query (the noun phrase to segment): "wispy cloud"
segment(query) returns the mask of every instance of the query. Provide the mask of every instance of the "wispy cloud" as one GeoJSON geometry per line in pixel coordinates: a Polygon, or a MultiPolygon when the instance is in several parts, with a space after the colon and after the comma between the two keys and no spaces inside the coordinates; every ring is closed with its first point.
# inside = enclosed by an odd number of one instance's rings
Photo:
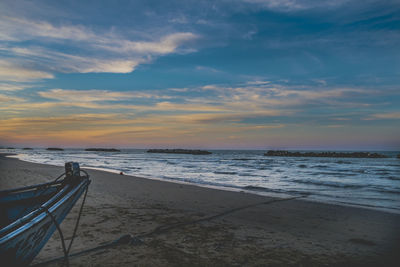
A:
{"type": "Polygon", "coordinates": [[[103,30],[99,32],[95,32],[87,27],[80,25],[54,25],[46,21],[38,21],[4,16],[0,18],[2,23],[0,27],[2,34],[2,41],[8,41],[17,42],[44,39],[48,42],[70,42],[74,44],[84,44],[93,48],[95,47],[117,52],[121,53],[132,52],[143,54],[163,54],[175,52],[178,46],[184,43],[198,38],[198,36],[190,32],[179,32],[165,35],[150,41],[136,41],[130,40],[120,35],[114,33],[110,30],[103,30]]]}
{"type": "MultiPolygon", "coordinates": [[[[49,91],[44,91],[37,93],[41,96],[45,98],[52,99],[69,102],[69,101],[74,102],[74,101],[81,102],[85,102],[108,101],[113,101],[129,99],[135,97],[135,93],[117,92],[110,91],[104,90],[73,90],[57,89],[53,89],[49,91]]],[[[140,94],[137,95],[140,96],[140,94]]]]}
{"type": "Polygon", "coordinates": [[[210,73],[214,73],[218,74],[219,73],[223,73],[223,71],[219,70],[218,69],[206,66],[196,66],[196,68],[195,69],[199,71],[209,72],[210,73]]]}
{"type": "Polygon", "coordinates": [[[1,18],[2,23],[0,27],[2,33],[1,36],[3,40],[12,41],[23,41],[30,40],[42,37],[55,39],[66,40],[70,39],[76,41],[87,41],[93,38],[97,37],[94,33],[88,30],[81,26],[77,26],[67,25],[56,26],[48,22],[44,21],[37,21],[14,17],[4,16],[1,18]]]}
{"type": "Polygon", "coordinates": [[[95,46],[101,47],[108,50],[120,53],[126,53],[149,54],[159,54],[161,55],[175,52],[180,45],[186,42],[194,40],[198,38],[198,36],[192,33],[188,32],[181,33],[176,33],[168,35],[163,37],[157,41],[143,41],[115,40],[107,40],[100,44],[95,46]]]}
{"type": "MultiPolygon", "coordinates": [[[[229,121],[234,118],[244,121],[254,118],[285,116],[295,113],[299,114],[318,109],[336,109],[340,107],[345,109],[359,107],[370,107],[375,104],[370,101],[371,96],[379,96],[385,93],[375,90],[360,88],[335,88],[312,86],[290,86],[264,81],[251,81],[238,86],[207,85],[198,87],[186,88],[176,88],[157,90],[144,90],[122,91],[100,90],[94,89],[90,90],[56,89],[44,90],[37,93],[41,98],[29,103],[23,103],[15,102],[3,105],[2,109],[15,110],[21,110],[66,107],[79,107],[87,109],[101,110],[106,108],[112,110],[135,110],[143,112],[164,112],[175,113],[190,112],[209,113],[209,122],[216,119],[229,121]],[[219,115],[215,117],[211,116],[211,112],[219,115]]],[[[334,116],[345,119],[340,113],[334,116]]]]}
{"type": "Polygon", "coordinates": [[[54,77],[51,73],[43,71],[32,69],[27,68],[19,65],[11,61],[3,60],[5,59],[0,59],[0,81],[22,82],[32,81],[44,79],[50,79],[54,77]]]}
{"type": "MultiPolygon", "coordinates": [[[[14,81],[53,78],[53,72],[73,72],[84,73],[95,72],[128,73],[134,71],[139,64],[148,63],[158,56],[177,52],[182,45],[198,38],[196,34],[189,32],[183,32],[167,33],[162,36],[155,36],[150,40],[132,40],[121,34],[116,34],[110,29],[93,30],[81,25],[55,25],[46,21],[40,21],[4,16],[0,16],[0,31],[1,35],[0,48],[8,57],[1,57],[0,68],[0,80],[9,80],[14,81]],[[57,49],[60,45],[64,46],[63,51],[57,49]],[[30,68],[20,67],[30,65],[30,68]],[[19,65],[14,62],[19,62],[19,65]]],[[[188,48],[181,51],[192,52],[193,48],[188,48]]]]}
{"type": "Polygon", "coordinates": [[[2,102],[17,101],[21,100],[20,98],[9,96],[1,94],[0,95],[0,103],[2,102]]]}
{"type": "Polygon", "coordinates": [[[380,95],[379,91],[370,90],[359,88],[344,88],[320,89],[319,87],[299,88],[281,85],[263,81],[247,82],[241,86],[231,87],[215,85],[208,85],[199,87],[179,89],[175,88],[159,90],[133,91],[122,91],[99,90],[94,89],[90,90],[53,89],[37,92],[42,99],[31,104],[23,103],[11,103],[5,107],[11,110],[21,110],[31,108],[80,107],[88,109],[135,110],[146,112],[159,112],[163,111],[177,113],[187,112],[218,113],[217,117],[209,116],[209,121],[236,118],[240,120],[267,116],[287,116],[295,112],[310,110],[308,105],[312,104],[313,108],[324,107],[324,109],[341,107],[345,108],[354,107],[370,106],[372,104],[365,101],[365,96],[380,95]],[[134,100],[147,99],[145,104],[134,100]],[[205,95],[204,91],[209,91],[205,95]],[[353,102],[358,98],[358,102],[353,102]]]}
{"type": "Polygon", "coordinates": [[[62,116],[33,116],[25,118],[20,118],[0,119],[0,140],[10,142],[35,142],[60,145],[60,142],[65,145],[71,144],[78,145],[100,144],[105,142],[118,143],[124,140],[133,140],[130,144],[155,144],[160,143],[160,140],[169,140],[171,144],[176,143],[190,145],[195,140],[199,141],[209,139],[212,135],[214,139],[226,138],[225,133],[234,134],[240,138],[247,132],[274,131],[286,127],[282,124],[256,125],[251,125],[239,123],[235,120],[227,124],[225,120],[221,125],[222,118],[212,121],[205,121],[206,117],[216,115],[214,114],[182,114],[178,115],[158,114],[149,114],[145,116],[136,116],[132,113],[126,114],[115,113],[105,114],[86,113],[81,114],[62,116]],[[46,142],[41,138],[46,135],[46,142]]]}
{"type": "Polygon", "coordinates": [[[330,125],[323,126],[321,127],[334,128],[341,128],[345,127],[345,125],[337,124],[334,124],[330,125]]]}
{"type": "Polygon", "coordinates": [[[268,9],[287,12],[294,11],[304,10],[316,8],[330,8],[340,6],[344,4],[350,0],[338,0],[334,1],[324,0],[317,1],[309,0],[242,0],[245,2],[259,5],[261,7],[268,9]]]}
{"type": "Polygon", "coordinates": [[[246,110],[246,107],[251,109],[270,106],[275,107],[281,107],[286,108],[304,105],[312,103],[315,105],[333,105],[338,106],[355,105],[367,105],[370,103],[354,103],[352,98],[380,94],[375,90],[359,88],[329,88],[314,86],[289,86],[263,81],[249,81],[246,85],[235,87],[228,87],[213,85],[207,85],[202,87],[203,90],[216,92],[217,97],[224,101],[226,105],[235,106],[242,105],[246,110]]]}
{"type": "Polygon", "coordinates": [[[248,81],[247,84],[252,85],[264,85],[269,84],[272,82],[268,81],[254,80],[256,81],[248,81]]]}
{"type": "Polygon", "coordinates": [[[293,86],[260,80],[256,80],[233,86],[210,85],[180,89],[176,88],[158,90],[130,91],[53,89],[40,91],[33,100],[12,97],[8,95],[0,95],[0,109],[6,114],[16,113],[12,116],[4,116],[0,123],[0,140],[20,142],[22,139],[38,143],[42,135],[55,144],[62,139],[63,143],[80,144],[93,144],[117,140],[134,140],[139,144],[162,144],[161,140],[169,140],[171,144],[189,144],[194,140],[207,143],[211,138],[216,144],[227,138],[233,142],[242,142],[250,145],[249,139],[262,140],[268,136],[274,140],[280,140],[281,136],[290,136],[289,132],[299,128],[312,127],[316,131],[326,131],[339,132],[355,123],[362,123],[362,118],[366,116],[375,119],[400,119],[398,112],[371,114],[371,107],[364,111],[360,110],[356,112],[337,111],[338,104],[346,111],[350,101],[349,96],[362,99],[366,95],[378,95],[383,92],[360,88],[335,88],[312,86],[293,86]],[[336,112],[329,112],[332,107],[336,112]]]}
{"type": "Polygon", "coordinates": [[[30,85],[24,84],[6,83],[2,82],[4,83],[0,83],[0,91],[16,91],[25,89],[30,87],[30,85]]]}
{"type": "Polygon", "coordinates": [[[65,102],[91,102],[114,101],[124,101],[132,99],[160,99],[164,100],[172,98],[172,96],[164,94],[158,91],[143,92],[139,91],[131,91],[123,92],[107,90],[99,90],[95,89],[89,90],[79,90],[57,89],[50,89],[52,90],[38,92],[38,96],[39,95],[44,98],[57,100],[65,102]]]}
{"type": "Polygon", "coordinates": [[[400,112],[391,112],[387,113],[379,113],[370,115],[368,118],[365,119],[369,120],[386,119],[399,120],[400,118],[400,112]]]}

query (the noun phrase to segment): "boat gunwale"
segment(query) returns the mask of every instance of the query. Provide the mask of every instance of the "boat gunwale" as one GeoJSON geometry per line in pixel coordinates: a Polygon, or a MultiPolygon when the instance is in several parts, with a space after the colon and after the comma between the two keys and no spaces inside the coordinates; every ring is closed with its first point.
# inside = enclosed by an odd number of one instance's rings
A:
{"type": "Polygon", "coordinates": [[[0,230],[0,240],[9,233],[18,228],[20,224],[22,225],[28,222],[32,217],[36,216],[42,212],[41,210],[44,207],[50,206],[54,203],[61,199],[64,194],[70,189],[70,185],[67,184],[67,185],[63,187],[60,191],[53,196],[38,208],[34,210],[22,217],[18,219],[6,226],[1,229],[0,230]]]}
{"type": "Polygon", "coordinates": [[[0,196],[2,196],[6,195],[10,193],[14,193],[20,191],[22,192],[28,190],[41,187],[49,186],[57,184],[61,184],[63,182],[61,181],[53,181],[51,182],[50,182],[39,184],[28,186],[17,188],[2,190],[0,192],[0,196]]]}
{"type": "MultiPolygon", "coordinates": [[[[19,235],[28,230],[32,227],[39,223],[47,217],[49,216],[46,211],[46,208],[49,212],[53,212],[59,208],[74,195],[83,187],[89,185],[90,181],[88,177],[85,177],[78,185],[74,187],[68,192],[63,196],[59,196],[65,193],[65,191],[69,189],[69,185],[65,186],[57,195],[53,197],[36,210],[16,221],[12,224],[15,224],[13,228],[17,228],[0,238],[0,245],[1,245],[15,238],[19,235]],[[20,223],[23,225],[19,226],[16,224],[20,223]],[[28,216],[30,218],[24,218],[28,216]],[[29,221],[24,221],[29,219],[29,221]]],[[[8,228],[8,226],[2,229],[8,228]]]]}
{"type": "MultiPolygon", "coordinates": [[[[2,205],[6,205],[11,203],[21,201],[25,201],[33,198],[33,199],[37,197],[48,196],[44,201],[46,201],[59,192],[62,187],[58,186],[49,186],[49,187],[42,188],[44,187],[39,187],[33,190],[24,191],[6,195],[0,196],[0,206],[2,205]]],[[[31,212],[29,212],[24,215],[19,217],[20,218],[31,212]]]]}

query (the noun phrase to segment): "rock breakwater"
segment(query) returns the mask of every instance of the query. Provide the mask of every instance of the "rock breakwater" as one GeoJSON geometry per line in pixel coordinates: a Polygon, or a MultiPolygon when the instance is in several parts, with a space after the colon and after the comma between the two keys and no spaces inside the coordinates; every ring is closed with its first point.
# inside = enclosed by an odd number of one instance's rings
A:
{"type": "Polygon", "coordinates": [[[48,148],[45,150],[52,151],[64,151],[64,149],[60,148],[48,147],[50,148],[48,148]]]}
{"type": "Polygon", "coordinates": [[[387,156],[380,154],[376,153],[364,152],[293,152],[281,150],[269,150],[268,152],[264,154],[264,156],[268,156],[289,157],[321,157],[342,158],[387,158],[387,156]]]}
{"type": "Polygon", "coordinates": [[[201,155],[207,155],[212,154],[211,152],[202,150],[197,150],[179,149],[150,149],[146,152],[149,153],[163,153],[180,154],[184,154],[201,155]]]}
{"type": "Polygon", "coordinates": [[[112,148],[89,148],[85,149],[85,151],[89,151],[102,152],[122,152],[118,149],[112,148]]]}

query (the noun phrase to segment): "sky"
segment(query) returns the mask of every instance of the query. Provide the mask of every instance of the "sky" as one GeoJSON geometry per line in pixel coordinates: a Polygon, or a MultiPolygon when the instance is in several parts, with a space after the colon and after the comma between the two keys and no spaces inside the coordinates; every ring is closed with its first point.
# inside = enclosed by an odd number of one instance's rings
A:
{"type": "Polygon", "coordinates": [[[303,0],[139,1],[29,1],[1,0],[0,5],[0,146],[33,147],[94,147],[144,148],[279,149],[400,150],[400,0],[339,0],[319,1],[303,0]]]}

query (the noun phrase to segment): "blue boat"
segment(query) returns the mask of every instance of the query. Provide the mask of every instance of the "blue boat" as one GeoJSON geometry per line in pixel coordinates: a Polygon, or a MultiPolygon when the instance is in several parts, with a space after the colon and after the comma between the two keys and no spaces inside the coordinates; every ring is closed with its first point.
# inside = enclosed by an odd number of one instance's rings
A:
{"type": "Polygon", "coordinates": [[[0,191],[0,262],[2,266],[28,266],[50,238],[54,232],[59,226],[83,193],[87,190],[90,183],[89,176],[85,171],[81,177],[81,171],[78,163],[69,162],[65,164],[66,169],[65,178],[61,180],[59,178],[52,182],[8,190],[0,191]]]}

